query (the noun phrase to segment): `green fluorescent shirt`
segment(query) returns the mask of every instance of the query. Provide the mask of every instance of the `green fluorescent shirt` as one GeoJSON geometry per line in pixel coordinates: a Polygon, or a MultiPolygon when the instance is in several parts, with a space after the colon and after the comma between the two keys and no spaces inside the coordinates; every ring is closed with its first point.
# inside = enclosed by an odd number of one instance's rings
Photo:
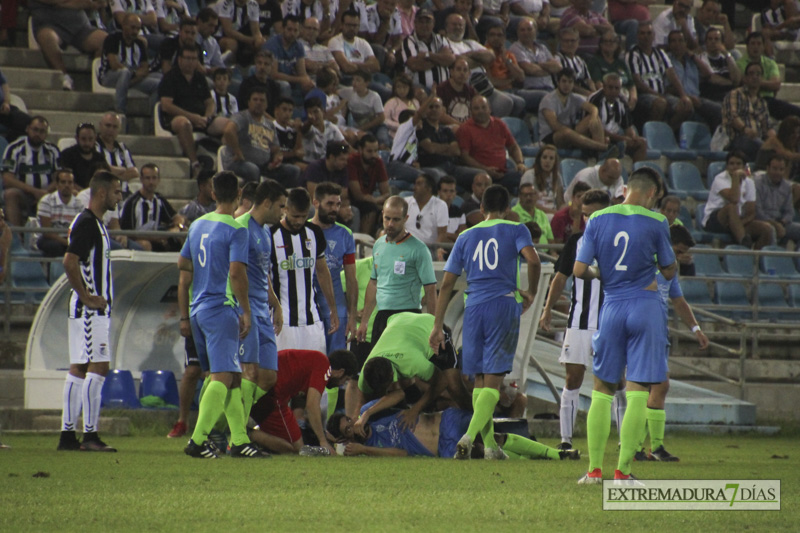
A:
{"type": "Polygon", "coordinates": [[[408,234],[397,242],[387,243],[385,236],[378,239],[373,248],[374,265],[371,274],[371,279],[377,280],[377,310],[416,309],[421,309],[421,288],[426,285],[435,284],[436,280],[430,251],[424,243],[412,235],[408,234]]]}
{"type": "Polygon", "coordinates": [[[540,209],[536,209],[533,218],[520,204],[516,204],[511,210],[516,213],[517,213],[520,219],[520,223],[524,224],[531,221],[535,222],[543,232],[539,240],[539,243],[544,244],[554,241],[554,237],[550,223],[545,212],[540,209]]]}

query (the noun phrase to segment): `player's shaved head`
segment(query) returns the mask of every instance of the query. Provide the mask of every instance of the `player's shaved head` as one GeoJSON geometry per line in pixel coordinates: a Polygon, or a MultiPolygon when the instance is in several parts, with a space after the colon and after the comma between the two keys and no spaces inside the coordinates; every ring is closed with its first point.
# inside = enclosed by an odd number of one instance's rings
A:
{"type": "Polygon", "coordinates": [[[235,201],[238,199],[239,192],[238,179],[234,173],[229,171],[223,171],[216,174],[213,179],[213,188],[214,194],[218,203],[227,203],[235,201]]]}
{"type": "Polygon", "coordinates": [[[653,168],[643,167],[642,168],[635,170],[631,175],[628,182],[628,189],[635,190],[644,193],[649,193],[653,188],[657,192],[662,190],[662,184],[660,176],[653,168]]]}
{"type": "Polygon", "coordinates": [[[401,209],[403,218],[407,215],[408,206],[406,202],[402,197],[398,196],[391,196],[384,202],[384,209],[389,208],[397,208],[401,209]]]}

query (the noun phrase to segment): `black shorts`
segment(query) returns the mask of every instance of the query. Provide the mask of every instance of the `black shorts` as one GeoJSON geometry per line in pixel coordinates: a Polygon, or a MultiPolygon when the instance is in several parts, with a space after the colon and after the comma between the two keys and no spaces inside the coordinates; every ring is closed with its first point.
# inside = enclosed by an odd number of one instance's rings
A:
{"type": "Polygon", "coordinates": [[[460,355],[456,350],[453,344],[452,339],[451,330],[446,326],[444,327],[445,345],[444,349],[440,348],[439,353],[432,356],[430,360],[439,370],[443,371],[451,369],[456,369],[460,367],[460,355]]]}
{"type": "Polygon", "coordinates": [[[355,341],[351,341],[350,347],[350,351],[356,356],[358,372],[359,374],[368,356],[372,349],[373,345],[371,342],[360,342],[353,340],[355,341]]]}
{"type": "Polygon", "coordinates": [[[554,144],[554,133],[550,133],[542,139],[541,138],[541,143],[542,145],[547,144],[554,144]]]}
{"type": "Polygon", "coordinates": [[[58,35],[62,48],[71,45],[81,51],[85,51],[84,44],[89,37],[96,31],[101,31],[91,25],[87,16],[83,10],[57,9],[43,7],[32,10],[32,27],[35,35],[41,28],[50,28],[58,35]]]}
{"type": "Polygon", "coordinates": [[[421,313],[421,309],[399,309],[397,310],[381,310],[377,312],[373,324],[371,340],[372,345],[374,346],[386,328],[388,319],[395,314],[406,312],[421,313]]]}
{"type": "Polygon", "coordinates": [[[197,353],[195,344],[192,337],[190,336],[185,338],[185,366],[200,366],[199,358],[197,353]]]}
{"type": "Polygon", "coordinates": [[[708,219],[704,227],[706,231],[713,233],[729,233],[729,229],[724,227],[720,222],[718,218],[718,214],[720,210],[715,210],[710,214],[708,219]]]}
{"type": "Polygon", "coordinates": [[[378,205],[373,202],[367,200],[361,201],[351,199],[351,204],[359,209],[363,218],[366,214],[374,213],[378,213],[382,210],[378,205]]]}

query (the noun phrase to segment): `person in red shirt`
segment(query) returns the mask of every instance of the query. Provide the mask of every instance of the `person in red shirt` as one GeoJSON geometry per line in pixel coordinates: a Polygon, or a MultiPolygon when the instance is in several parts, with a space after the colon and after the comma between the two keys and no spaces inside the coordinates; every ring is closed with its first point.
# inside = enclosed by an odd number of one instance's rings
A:
{"type": "Polygon", "coordinates": [[[456,135],[461,152],[462,163],[470,168],[459,167],[456,172],[456,178],[459,186],[466,190],[470,189],[474,175],[483,172],[489,174],[495,184],[503,185],[513,194],[517,190],[522,172],[526,171],[521,150],[506,124],[500,119],[491,116],[487,99],[480,95],[474,97],[471,102],[471,118],[458,128],[456,135]],[[515,166],[512,170],[508,168],[506,162],[506,148],[515,166]]]}
{"type": "Polygon", "coordinates": [[[299,453],[304,444],[301,431],[290,405],[291,399],[301,393],[305,393],[308,422],[319,441],[321,447],[328,449],[331,455],[335,455],[335,450],[328,441],[324,430],[320,402],[321,396],[326,387],[337,387],[356,375],[358,370],[356,359],[352,352],[345,350],[334,351],[328,356],[320,352],[311,350],[283,350],[278,352],[278,379],[273,388],[252,407],[251,416],[258,424],[258,428],[249,431],[251,440],[275,453],[299,453]]]}
{"type": "Polygon", "coordinates": [[[379,145],[375,136],[371,134],[365,134],[358,142],[358,150],[349,156],[347,167],[347,173],[351,203],[361,211],[361,232],[374,236],[377,217],[385,200],[390,196],[390,189],[385,165],[379,154],[379,145]],[[373,195],[376,189],[381,193],[378,197],[373,195]]]}
{"type": "Polygon", "coordinates": [[[582,214],[581,208],[583,195],[590,189],[590,185],[584,182],[577,182],[573,189],[571,202],[556,212],[551,221],[551,230],[552,228],[555,243],[565,243],[573,233],[577,233],[584,230],[586,221],[582,214]]]}

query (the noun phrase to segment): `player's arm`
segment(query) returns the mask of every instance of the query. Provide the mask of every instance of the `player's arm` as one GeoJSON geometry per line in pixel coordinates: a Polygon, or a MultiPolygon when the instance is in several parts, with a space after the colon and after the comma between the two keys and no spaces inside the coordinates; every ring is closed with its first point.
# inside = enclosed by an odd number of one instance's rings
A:
{"type": "Polygon", "coordinates": [[[354,339],[356,335],[357,310],[358,298],[358,285],[356,275],[356,268],[355,263],[345,263],[344,269],[346,288],[345,292],[348,312],[348,322],[346,326],[345,339],[354,339]]]}
{"type": "Polygon", "coordinates": [[[321,288],[328,304],[330,311],[330,318],[331,326],[328,332],[330,334],[336,331],[339,327],[339,320],[332,283],[332,279],[326,262],[323,258],[318,258],[315,267],[316,274],[321,288]]]}
{"type": "Polygon", "coordinates": [[[528,282],[528,287],[527,291],[519,290],[523,299],[523,313],[532,305],[538,290],[538,285],[541,273],[541,263],[537,252],[533,246],[525,246],[520,252],[527,262],[528,282]]]}
{"type": "Polygon", "coordinates": [[[691,308],[683,296],[680,296],[671,300],[676,313],[683,323],[692,330],[696,337],[701,350],[707,349],[709,342],[707,337],[700,328],[691,308]]]}
{"type": "Polygon", "coordinates": [[[323,427],[321,410],[320,405],[321,395],[319,391],[313,387],[309,387],[307,394],[306,409],[309,423],[314,433],[317,437],[322,447],[329,449],[332,455],[336,455],[335,449],[328,441],[323,427]]]}
{"type": "Polygon", "coordinates": [[[449,301],[449,296],[452,292],[455,284],[459,277],[458,275],[445,271],[440,290],[442,297],[437,299],[434,315],[435,319],[433,329],[429,338],[429,344],[433,351],[438,354],[439,348],[444,346],[444,331],[443,333],[444,318],[449,301]]]}
{"type": "Polygon", "coordinates": [[[544,305],[539,323],[539,327],[546,331],[550,331],[551,321],[551,311],[565,288],[568,277],[560,272],[556,272],[551,282],[547,299],[544,305]]]}
{"type": "MultiPolygon", "coordinates": [[[[573,275],[577,278],[585,280],[601,279],[600,274],[599,268],[596,266],[591,266],[585,263],[579,261],[575,261],[573,268],[573,275]]],[[[674,270],[673,275],[674,277],[674,270]]]]}
{"type": "Polygon", "coordinates": [[[276,336],[278,335],[282,329],[283,321],[282,308],[279,300],[273,289],[273,284],[271,276],[267,275],[268,287],[268,303],[273,311],[273,328],[276,336]]]}
{"type": "Polygon", "coordinates": [[[401,414],[401,427],[413,429],[416,426],[417,420],[423,408],[433,400],[439,397],[445,389],[447,382],[445,379],[441,379],[441,372],[438,368],[434,367],[432,376],[427,382],[428,386],[426,390],[415,404],[401,414]]]}
{"type": "Polygon", "coordinates": [[[424,289],[427,309],[428,313],[432,315],[436,313],[437,305],[437,299],[436,286],[435,282],[430,284],[424,285],[424,289]]]}
{"type": "Polygon", "coordinates": [[[360,343],[365,341],[369,320],[372,314],[376,304],[377,280],[371,278],[365,290],[365,294],[364,305],[362,311],[362,319],[357,332],[357,339],[360,343]]]}
{"type": "Polygon", "coordinates": [[[344,453],[345,456],[353,456],[362,455],[382,457],[404,457],[408,456],[408,452],[406,450],[398,448],[386,448],[366,446],[362,444],[354,442],[349,442],[346,447],[344,453]]]}
{"type": "Polygon", "coordinates": [[[365,436],[364,428],[372,415],[381,411],[395,406],[405,398],[405,393],[396,382],[390,385],[390,390],[382,397],[362,413],[354,425],[354,431],[359,434],[365,436]]]}
{"type": "Polygon", "coordinates": [[[178,301],[178,305],[180,313],[180,332],[182,336],[188,338],[192,335],[191,331],[189,303],[190,305],[189,290],[193,280],[193,266],[192,261],[182,256],[179,256],[178,264],[179,272],[178,301]]]}
{"type": "Polygon", "coordinates": [[[667,267],[659,266],[659,270],[666,280],[672,280],[675,276],[677,272],[677,263],[676,261],[667,267]]]}
{"type": "Polygon", "coordinates": [[[246,263],[235,261],[230,263],[230,280],[232,289],[237,299],[242,310],[242,314],[239,319],[240,325],[240,338],[245,338],[250,330],[251,320],[251,313],[248,294],[248,280],[246,270],[246,263]]]}

